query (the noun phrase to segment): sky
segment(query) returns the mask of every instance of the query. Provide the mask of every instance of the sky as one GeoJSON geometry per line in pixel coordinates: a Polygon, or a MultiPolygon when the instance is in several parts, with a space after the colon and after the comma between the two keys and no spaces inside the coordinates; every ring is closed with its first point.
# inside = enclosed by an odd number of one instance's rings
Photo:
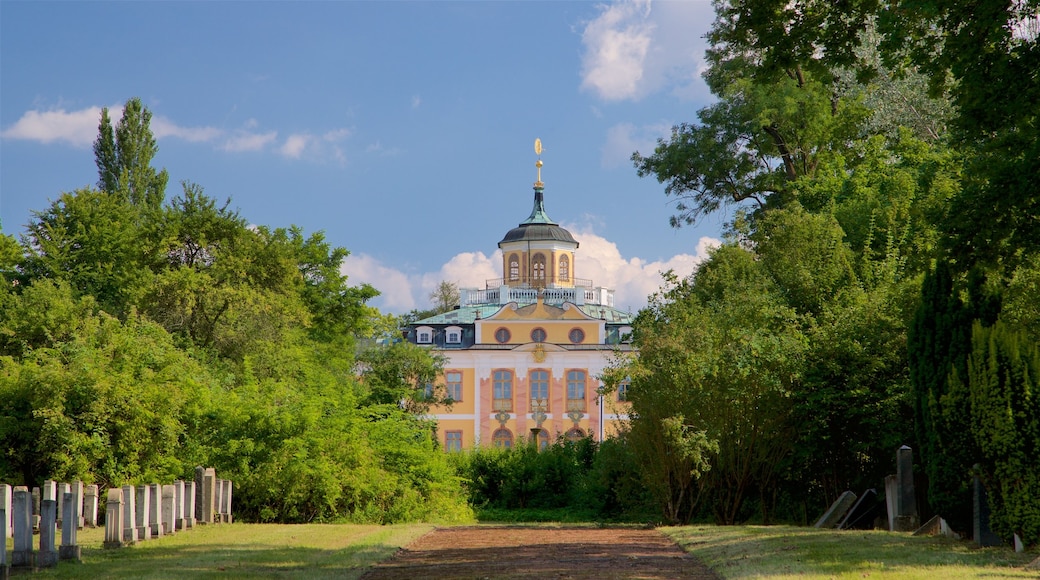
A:
{"type": "Polygon", "coordinates": [[[342,268],[350,284],[370,283],[383,293],[371,303],[390,314],[431,307],[430,292],[444,279],[472,289],[502,275],[498,240],[530,214],[536,176],[534,139],[541,139],[546,213],[579,240],[573,275],[615,290],[615,306],[635,312],[661,284],[664,270],[689,275],[721,236],[726,216],[710,216],[695,227],[671,228],[667,222],[675,207],[655,178],[639,178],[630,158],[634,151],[650,154],[658,138],[667,138],[673,125],[692,121],[713,99],[700,76],[713,11],[708,0],[589,2],[579,1],[273,2],[68,2],[4,0],[0,3],[0,226],[5,234],[21,235],[34,212],[47,209],[61,194],[97,184],[92,148],[103,106],[118,119],[125,100],[138,96],[153,115],[151,127],[160,149],[152,164],[169,172],[167,202],[182,192],[182,182],[198,183],[214,200],[227,200],[249,223],[324,232],[329,243],[351,251],[342,268]]]}

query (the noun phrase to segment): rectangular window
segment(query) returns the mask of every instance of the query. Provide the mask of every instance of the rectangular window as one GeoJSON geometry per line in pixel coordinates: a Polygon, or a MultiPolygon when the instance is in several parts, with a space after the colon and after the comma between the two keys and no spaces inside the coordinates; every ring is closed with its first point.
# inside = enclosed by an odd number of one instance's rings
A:
{"type": "Polygon", "coordinates": [[[446,431],[445,436],[445,451],[452,452],[461,451],[462,447],[462,431],[446,431]]]}
{"type": "Polygon", "coordinates": [[[536,370],[530,372],[530,396],[533,410],[535,401],[541,401],[547,408],[548,402],[549,372],[542,370],[536,370]]]}
{"type": "Polygon", "coordinates": [[[433,383],[426,382],[423,386],[422,391],[423,389],[423,397],[427,400],[432,400],[434,396],[434,387],[433,383]]]}
{"type": "Polygon", "coordinates": [[[453,401],[457,402],[462,400],[462,373],[458,372],[447,372],[445,376],[446,378],[446,396],[453,401]]]}
{"type": "Polygon", "coordinates": [[[460,333],[452,331],[454,332],[449,332],[447,338],[447,342],[455,344],[460,342],[460,333]]]}
{"type": "Polygon", "coordinates": [[[568,371],[567,376],[567,411],[585,411],[585,386],[586,376],[583,371],[568,371]]]}
{"type": "Polygon", "coordinates": [[[418,343],[431,343],[431,334],[428,332],[420,332],[418,335],[418,343]]]}
{"type": "Polygon", "coordinates": [[[630,382],[627,378],[618,385],[617,394],[617,400],[620,402],[624,402],[628,400],[628,390],[630,382]]]}
{"type": "Polygon", "coordinates": [[[511,371],[502,370],[493,372],[493,410],[510,412],[513,410],[512,395],[512,384],[513,376],[511,371]]]}

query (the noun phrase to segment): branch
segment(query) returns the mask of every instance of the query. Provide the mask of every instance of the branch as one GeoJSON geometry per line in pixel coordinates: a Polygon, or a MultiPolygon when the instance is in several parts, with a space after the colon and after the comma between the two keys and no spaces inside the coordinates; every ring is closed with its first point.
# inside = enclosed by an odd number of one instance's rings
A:
{"type": "Polygon", "coordinates": [[[785,170],[789,180],[793,180],[798,177],[795,165],[792,158],[791,153],[778,129],[778,124],[775,123],[763,126],[763,130],[772,137],[784,162],[785,170]]]}

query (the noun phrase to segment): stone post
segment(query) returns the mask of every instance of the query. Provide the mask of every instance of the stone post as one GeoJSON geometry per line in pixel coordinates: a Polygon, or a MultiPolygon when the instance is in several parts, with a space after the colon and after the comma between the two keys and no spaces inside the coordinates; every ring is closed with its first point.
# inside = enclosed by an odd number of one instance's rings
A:
{"type": "Polygon", "coordinates": [[[64,495],[72,490],[69,484],[60,482],[56,484],[56,494],[55,499],[57,502],[57,524],[58,528],[61,528],[63,524],[63,517],[64,495]]]}
{"type": "Polygon", "coordinates": [[[41,501],[41,520],[39,540],[39,551],[37,557],[37,566],[44,568],[54,567],[57,563],[58,559],[58,555],[55,549],[55,544],[57,517],[57,501],[52,499],[45,499],[41,501]]]}
{"type": "Polygon", "coordinates": [[[149,525],[150,525],[150,515],[153,508],[150,501],[150,490],[148,485],[137,485],[135,489],[135,526],[137,530],[137,536],[140,541],[146,541],[151,537],[149,525]]]}
{"type": "Polygon", "coordinates": [[[150,502],[153,508],[149,520],[150,529],[152,537],[157,538],[162,537],[165,532],[163,524],[161,509],[162,503],[162,492],[160,484],[149,484],[150,502]]]}
{"type": "MultiPolygon", "coordinates": [[[[7,578],[7,558],[6,539],[10,530],[9,521],[9,517],[12,513],[10,509],[4,509],[4,505],[0,502],[0,539],[3,543],[3,548],[0,552],[0,578],[7,578]]],[[[9,492],[8,497],[11,497],[9,492]]]]}
{"type": "MultiPolygon", "coordinates": [[[[990,510],[986,492],[980,478],[976,475],[973,479],[973,540],[981,547],[1001,546],[1003,542],[990,528],[990,510]]],[[[976,472],[978,472],[978,466],[976,466],[976,472]]]]}
{"type": "Polygon", "coordinates": [[[215,519],[216,481],[215,470],[212,468],[206,468],[204,472],[203,483],[203,492],[202,523],[207,524],[215,523],[215,519]]]}
{"type": "Polygon", "coordinates": [[[40,523],[40,504],[42,497],[42,490],[38,487],[34,487],[32,490],[31,524],[34,532],[38,532],[40,523]]]}
{"type": "Polygon", "coordinates": [[[890,520],[890,530],[895,531],[912,532],[920,527],[920,522],[917,510],[913,478],[913,455],[912,450],[909,446],[903,445],[896,452],[897,473],[893,481],[886,477],[886,499],[889,503],[890,515],[894,504],[894,520],[890,520]]]}
{"type": "Polygon", "coordinates": [[[172,484],[162,485],[161,514],[161,529],[165,530],[165,534],[174,534],[176,529],[175,520],[176,487],[172,484]]]}
{"type": "Polygon", "coordinates": [[[185,489],[184,482],[180,480],[176,480],[173,485],[175,490],[174,509],[174,530],[181,530],[185,529],[185,489]]]}
{"type": "Polygon", "coordinates": [[[123,539],[124,545],[133,545],[140,539],[136,525],[135,490],[134,486],[126,485],[122,489],[122,510],[123,518],[122,522],[123,530],[123,539]]]}
{"type": "Polygon", "coordinates": [[[34,564],[34,555],[32,543],[33,532],[32,525],[32,497],[26,486],[18,486],[14,488],[12,501],[13,519],[13,537],[14,543],[11,564],[13,568],[32,568],[34,564]]]}
{"type": "Polygon", "coordinates": [[[233,523],[232,508],[232,492],[233,486],[231,480],[225,480],[225,484],[226,488],[223,496],[224,500],[224,509],[225,523],[233,523]]]}
{"type": "Polygon", "coordinates": [[[73,524],[78,520],[76,505],[76,499],[75,484],[72,487],[74,491],[65,494],[63,521],[64,525],[62,529],[62,539],[58,554],[59,560],[81,560],[81,549],[77,542],[78,526],[73,524]]]}
{"type": "Polygon", "coordinates": [[[104,548],[118,548],[124,546],[122,530],[124,517],[123,502],[123,490],[115,487],[108,490],[106,502],[105,535],[104,548]]]}
{"type": "Polygon", "coordinates": [[[84,525],[92,527],[96,527],[98,522],[97,513],[98,515],[98,496],[99,490],[96,484],[85,486],[84,493],[83,509],[84,525]]]}
{"type": "Polygon", "coordinates": [[[195,481],[186,482],[185,497],[185,504],[186,528],[194,528],[196,523],[196,519],[195,515],[196,511],[196,485],[195,481]]]}
{"type": "Polygon", "coordinates": [[[222,513],[223,501],[222,496],[224,488],[223,487],[223,480],[219,478],[215,478],[214,512],[214,523],[223,523],[222,513]]]}
{"type": "Polygon", "coordinates": [[[75,520],[77,528],[82,529],[85,522],[83,514],[84,485],[82,481],[76,481],[71,484],[71,491],[74,495],[75,516],[75,520]]]}
{"type": "Polygon", "coordinates": [[[200,523],[204,522],[203,511],[204,500],[203,496],[205,468],[198,466],[195,469],[195,504],[194,517],[197,522],[200,523]]]}
{"type": "Polygon", "coordinates": [[[11,486],[7,484],[0,484],[0,509],[4,512],[5,516],[3,517],[4,533],[0,535],[0,540],[6,541],[4,538],[13,537],[13,513],[12,508],[13,490],[11,486]]]}

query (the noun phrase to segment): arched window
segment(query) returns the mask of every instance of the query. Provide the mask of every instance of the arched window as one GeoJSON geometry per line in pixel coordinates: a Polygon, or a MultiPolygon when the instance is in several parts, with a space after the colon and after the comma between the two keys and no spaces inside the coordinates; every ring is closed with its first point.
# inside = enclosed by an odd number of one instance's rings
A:
{"type": "Polygon", "coordinates": [[[535,281],[544,281],[546,273],[546,259],[544,254],[538,253],[532,257],[532,276],[535,281]]]}
{"type": "Polygon", "coordinates": [[[586,407],[585,400],[586,374],[582,371],[577,370],[567,371],[567,398],[566,407],[568,411],[577,411],[584,412],[586,407]]]}
{"type": "Polygon", "coordinates": [[[568,255],[564,255],[560,257],[559,264],[559,279],[562,281],[568,281],[570,277],[570,261],[568,255]]]}
{"type": "Polygon", "coordinates": [[[493,433],[492,441],[494,446],[498,448],[511,448],[513,441],[513,435],[508,429],[500,428],[493,433]]]}
{"type": "Polygon", "coordinates": [[[515,281],[519,280],[520,276],[519,257],[515,254],[511,254],[509,258],[509,265],[508,269],[509,273],[509,278],[511,281],[515,281]]]}
{"type": "Polygon", "coordinates": [[[493,372],[493,410],[511,412],[513,408],[512,393],[512,387],[513,375],[511,371],[505,370],[499,370],[493,372]]]}
{"type": "Polygon", "coordinates": [[[585,437],[585,433],[581,429],[577,428],[573,428],[564,433],[567,440],[572,442],[580,440],[585,437]]]}
{"type": "Polygon", "coordinates": [[[544,450],[548,448],[550,443],[549,438],[549,434],[547,429],[543,428],[539,430],[537,438],[538,448],[540,450],[544,450]]]}

